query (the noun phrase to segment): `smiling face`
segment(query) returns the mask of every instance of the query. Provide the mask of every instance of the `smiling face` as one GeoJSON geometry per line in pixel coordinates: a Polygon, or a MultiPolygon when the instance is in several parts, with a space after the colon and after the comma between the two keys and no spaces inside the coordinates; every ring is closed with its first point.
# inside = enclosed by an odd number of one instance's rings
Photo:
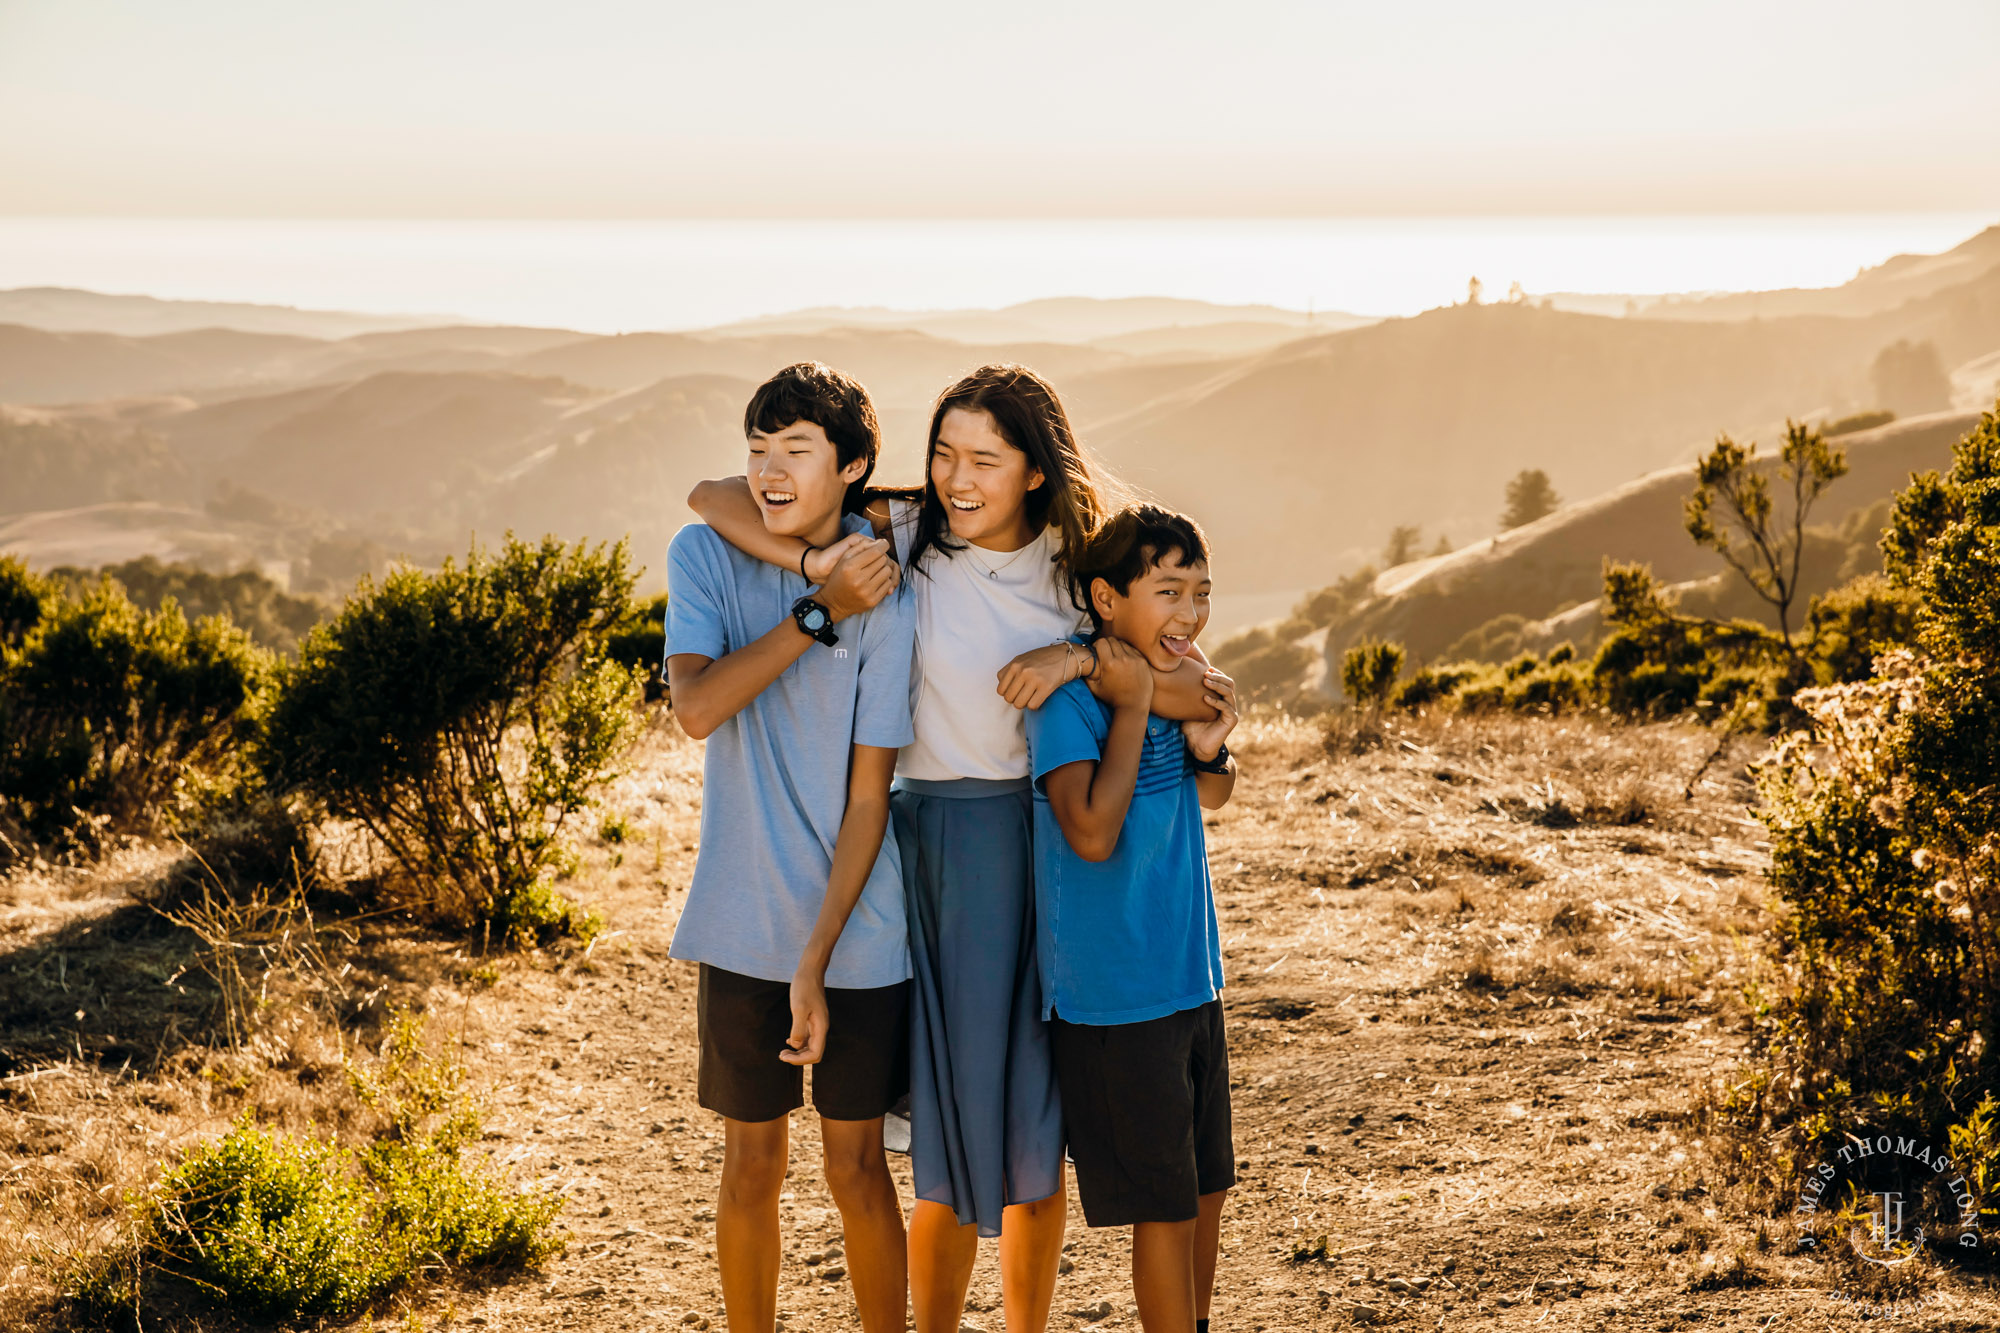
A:
{"type": "Polygon", "coordinates": [[[848,485],[862,476],[868,464],[860,457],[842,467],[835,448],[820,425],[801,420],[770,433],[752,431],[748,437],[747,479],[766,528],[775,534],[800,537],[819,547],[839,537],[841,507],[848,485]]]}
{"type": "Polygon", "coordinates": [[[1121,596],[1103,577],[1092,580],[1091,597],[1104,631],[1137,648],[1157,671],[1170,672],[1188,655],[1210,615],[1211,582],[1207,562],[1199,560],[1184,565],[1180,552],[1170,550],[1164,560],[1153,563],[1149,552],[1147,567],[1121,596]]]}
{"type": "Polygon", "coordinates": [[[1044,473],[1030,464],[1027,454],[1007,441],[996,428],[992,417],[984,411],[953,408],[941,420],[930,462],[930,480],[941,500],[954,538],[998,552],[1018,549],[1034,539],[1024,508],[1027,494],[1045,483],[1044,473]]]}

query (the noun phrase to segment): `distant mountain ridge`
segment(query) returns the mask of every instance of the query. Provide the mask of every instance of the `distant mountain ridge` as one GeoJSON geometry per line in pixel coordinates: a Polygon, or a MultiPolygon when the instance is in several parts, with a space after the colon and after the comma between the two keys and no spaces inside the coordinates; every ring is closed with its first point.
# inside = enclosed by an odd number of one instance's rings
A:
{"type": "Polygon", "coordinates": [[[1874,408],[1869,366],[1890,341],[1927,340],[1939,347],[1960,407],[2000,381],[2000,228],[1942,255],[1892,260],[1840,289],[1870,313],[1699,319],[1580,315],[1530,301],[1459,305],[1327,331],[1300,312],[1152,298],[1034,301],[1000,311],[929,312],[919,329],[897,311],[810,311],[716,330],[599,336],[570,330],[467,325],[379,328],[334,337],[207,327],[140,335],[1,324],[0,514],[30,557],[71,539],[131,556],[148,531],[184,550],[255,551],[260,562],[335,568],[310,554],[316,540],[435,552],[508,530],[633,539],[635,558],[656,568],[694,480],[741,467],[741,410],[754,384],[788,361],[818,358],[857,374],[875,395],[886,441],[878,478],[894,485],[918,479],[930,403],[949,380],[986,360],[1026,361],[1057,384],[1084,441],[1125,479],[1202,521],[1216,547],[1218,578],[1238,607],[1267,607],[1360,567],[1400,523],[1463,546],[1490,534],[1505,482],[1523,467],[1543,468],[1569,497],[1601,495],[1655,469],[1680,466],[1719,431],[1771,441],[1785,419],[1874,408]],[[117,505],[165,503],[170,518],[117,505]],[[27,523],[38,510],[76,515],[27,523]],[[205,513],[217,541],[200,546],[205,513]]]}
{"type": "Polygon", "coordinates": [[[365,333],[428,327],[451,321],[437,316],[389,315],[303,309],[278,305],[169,299],[143,295],[115,294],[60,287],[35,287],[0,290],[0,322],[63,332],[95,332],[137,337],[220,328],[256,333],[286,334],[332,340],[365,333]]]}

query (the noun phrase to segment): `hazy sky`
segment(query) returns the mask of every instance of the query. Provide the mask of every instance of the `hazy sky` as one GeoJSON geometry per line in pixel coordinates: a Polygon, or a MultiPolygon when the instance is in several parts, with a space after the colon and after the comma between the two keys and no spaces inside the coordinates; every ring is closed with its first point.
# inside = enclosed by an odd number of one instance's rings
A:
{"type": "Polygon", "coordinates": [[[1722,2],[1315,0],[959,3],[586,0],[0,0],[0,214],[357,217],[1071,216],[1963,210],[2000,207],[2000,4],[1993,0],[1722,2]]]}

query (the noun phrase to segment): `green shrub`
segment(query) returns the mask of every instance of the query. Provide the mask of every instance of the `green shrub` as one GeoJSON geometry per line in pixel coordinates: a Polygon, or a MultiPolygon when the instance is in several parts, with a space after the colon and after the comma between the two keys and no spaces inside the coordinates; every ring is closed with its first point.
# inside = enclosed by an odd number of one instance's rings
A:
{"type": "Polygon", "coordinates": [[[1570,711],[1587,706],[1592,700],[1592,686],[1589,676],[1578,664],[1567,662],[1537,665],[1522,673],[1508,676],[1503,701],[1509,710],[1551,713],[1570,711]]]}
{"type": "Polygon", "coordinates": [[[1916,594],[1882,576],[1869,573],[1812,600],[1807,617],[1808,655],[1820,684],[1861,681],[1872,675],[1874,659],[1880,654],[1915,643],[1916,594]]]}
{"type": "Polygon", "coordinates": [[[247,1115],[224,1137],[195,1149],[160,1182],[149,1236],[160,1266],[213,1292],[233,1307],[285,1318],[344,1317],[355,1313],[399,1276],[399,1258],[376,1232],[369,1193],[357,1173],[352,1153],[333,1144],[259,1130],[247,1115]]]}
{"type": "Polygon", "coordinates": [[[275,690],[259,761],[273,790],[300,792],[336,816],[360,822],[379,840],[445,918],[490,923],[506,937],[525,943],[557,931],[588,933],[595,922],[572,908],[550,883],[569,861],[563,837],[569,820],[588,806],[637,731],[640,675],[608,658],[610,632],[627,616],[631,583],[624,546],[569,548],[551,537],[531,546],[510,537],[495,557],[474,548],[462,566],[448,560],[437,574],[401,569],[377,585],[365,581],[337,616],[311,633],[275,690]]]}
{"type": "MultiPolygon", "coordinates": [[[[406,1011],[395,1016],[378,1065],[349,1069],[355,1092],[380,1123],[362,1150],[263,1129],[247,1114],[224,1136],[194,1149],[166,1173],[145,1207],[139,1264],[191,1281],[227,1307],[289,1320],[349,1317],[432,1266],[513,1267],[536,1265],[562,1246],[549,1229],[562,1204],[557,1194],[515,1191],[489,1167],[465,1159],[464,1148],[480,1134],[479,1117],[463,1093],[463,1067],[426,1049],[421,1021],[406,1011]]],[[[78,1299],[103,1304],[103,1295],[80,1290],[78,1299]]]]}
{"type": "Polygon", "coordinates": [[[1442,665],[1421,667],[1399,685],[1391,696],[1391,704],[1398,709],[1415,710],[1448,699],[1469,681],[1491,670],[1485,663],[1458,662],[1442,665]]]}
{"type": "Polygon", "coordinates": [[[1733,1106],[1815,1143],[1859,1127],[1934,1135],[1949,1125],[1954,1144],[1992,1136],[1975,1123],[2000,1085],[2000,938],[1990,926],[2000,908],[2000,808],[1990,795],[2000,786],[2000,418],[1990,412],[1958,446],[1949,477],[1919,476],[1898,498],[1893,525],[1883,542],[1895,584],[1914,598],[1917,648],[1886,653],[1869,681],[1805,691],[1797,699],[1811,726],[1786,739],[1763,770],[1764,816],[1772,832],[1771,885],[1787,906],[1779,920],[1788,980],[1771,1001],[1761,1051],[1765,1068],[1733,1106]]]}
{"type": "Polygon", "coordinates": [[[1357,704],[1377,708],[1386,702],[1400,675],[1405,661],[1405,652],[1400,644],[1379,642],[1356,645],[1344,654],[1342,669],[1342,684],[1347,697],[1357,704]]]}
{"type": "Polygon", "coordinates": [[[33,574],[18,557],[0,557],[0,652],[16,647],[39,622],[54,594],[47,581],[33,574]]]}
{"type": "Polygon", "coordinates": [[[631,602],[606,635],[605,654],[609,660],[625,668],[643,671],[648,688],[648,698],[655,697],[664,689],[664,629],[668,595],[664,592],[647,599],[631,602]]]}
{"type": "MultiPolygon", "coordinates": [[[[228,768],[254,728],[257,697],[270,672],[270,658],[228,621],[206,617],[191,624],[172,600],[144,614],[108,579],[70,596],[43,600],[38,620],[0,660],[0,797],[20,811],[29,827],[46,838],[95,815],[123,827],[145,828],[157,821],[191,774],[228,768]]],[[[12,589],[13,615],[23,615],[19,573],[0,581],[12,589]]]]}

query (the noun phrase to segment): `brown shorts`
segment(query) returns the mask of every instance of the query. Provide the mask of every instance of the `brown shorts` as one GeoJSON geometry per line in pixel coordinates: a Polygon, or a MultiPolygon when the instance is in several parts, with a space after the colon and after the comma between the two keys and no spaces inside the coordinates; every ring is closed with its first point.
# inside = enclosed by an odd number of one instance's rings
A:
{"type": "MultiPolygon", "coordinates": [[[[783,1062],[779,1056],[792,1027],[788,983],[755,978],[702,964],[699,968],[697,1011],[699,1037],[698,1102],[702,1107],[735,1120],[754,1124],[777,1119],[804,1105],[804,1067],[783,1062]]],[[[829,1028],[824,1056],[812,1069],[812,1103],[818,1115],[829,1120],[870,1120],[884,1115],[908,1090],[910,981],[864,990],[828,988],[829,1028]]]]}

